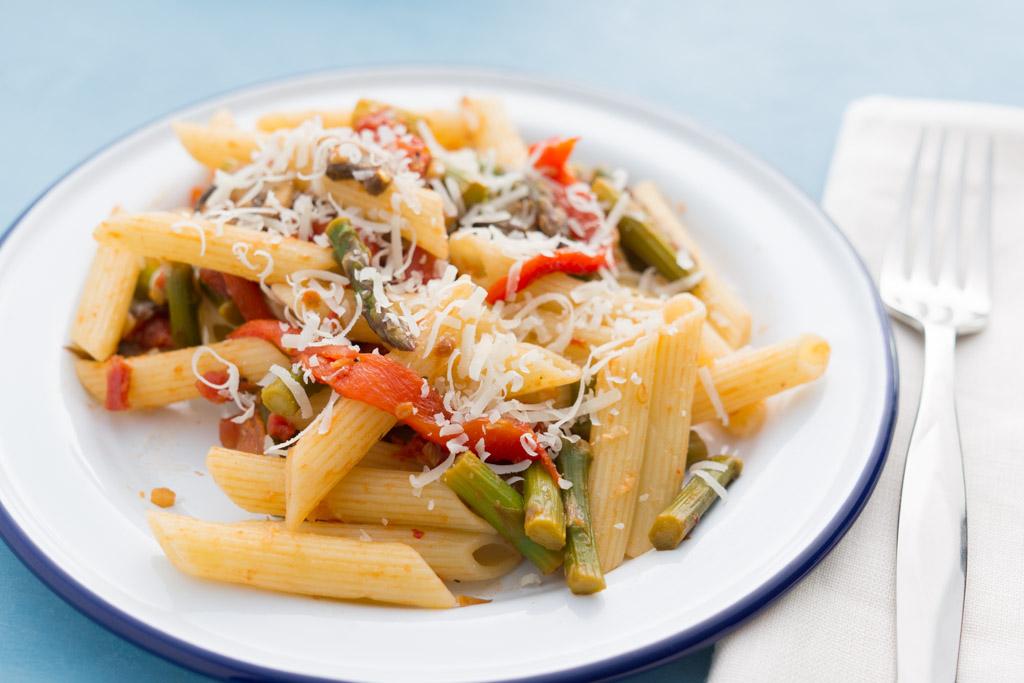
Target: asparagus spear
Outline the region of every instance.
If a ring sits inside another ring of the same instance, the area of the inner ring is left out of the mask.
[[[565,518],[560,489],[547,472],[539,463],[534,463],[526,470],[524,487],[525,503],[525,516],[524,529],[527,536],[535,542],[551,550],[561,550],[565,544],[566,533]]]
[[[415,348],[416,340],[400,321],[390,310],[378,305],[371,283],[360,280],[358,276],[359,272],[370,267],[370,255],[367,248],[348,219],[343,216],[333,220],[326,229],[326,233],[334,249],[335,259],[350,282],[356,295],[360,298],[362,305],[362,314],[373,331],[387,344],[398,349],[410,351]]]
[[[572,487],[562,492],[567,522],[567,534],[564,564],[566,581],[574,594],[591,594],[603,590],[606,584],[598,559],[595,542],[590,521],[588,483],[591,454],[589,443],[582,439],[574,443],[564,442],[556,462],[564,478],[571,482]]]
[[[181,348],[200,345],[201,341],[198,319],[198,306],[199,300],[193,281],[193,275],[192,266],[185,264],[175,263],[171,268],[167,281],[166,290],[172,339],[177,347]]]
[[[649,538],[653,546],[659,550],[671,550],[678,546],[717,499],[718,495],[701,476],[693,476],[682,489],[674,501],[662,512],[656,518],[649,532]],[[709,461],[721,463],[726,467],[723,471],[703,470],[725,488],[742,472],[742,461],[735,457],[726,455],[712,456]]]
[[[514,545],[520,553],[532,562],[545,574],[552,572],[562,564],[562,553],[545,548],[529,538],[524,531],[524,502],[522,496],[489,468],[474,453],[462,453],[442,476],[442,481],[471,509],[483,518],[501,535]]]
[[[679,264],[676,253],[669,244],[650,223],[626,214],[619,221],[617,227],[620,239],[620,244],[625,251],[647,265],[655,268],[657,272],[671,282],[690,275],[690,271]],[[592,185],[592,189],[599,200],[610,206],[614,206],[621,194],[606,178],[597,178]]]
[[[689,468],[697,462],[707,459],[708,453],[707,446],[699,434],[696,430],[691,429],[689,437],[687,458],[685,467]]]
[[[298,421],[301,417],[301,409],[292,393],[279,377],[261,390],[261,402],[270,412],[278,414],[292,422]],[[292,373],[293,378],[305,389],[307,388],[300,374]]]

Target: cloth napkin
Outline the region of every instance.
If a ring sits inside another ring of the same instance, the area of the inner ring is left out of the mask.
[[[959,339],[957,350],[957,401],[965,468],[968,515],[968,574],[958,676],[959,681],[1024,681],[1024,367],[1022,349],[1024,339],[1024,157],[1024,110],[978,104],[871,97],[851,103],[844,116],[824,196],[823,207],[848,235],[876,277],[922,129],[947,128],[950,142],[966,133],[974,140],[994,140],[994,203],[993,207],[994,299],[990,325],[980,334]],[[800,584],[751,621],[717,644],[710,673],[710,683],[761,681],[886,681],[895,680],[895,555],[901,478],[921,384],[922,338],[915,332],[894,322],[900,369],[899,417],[892,449],[873,495],[845,538]]]

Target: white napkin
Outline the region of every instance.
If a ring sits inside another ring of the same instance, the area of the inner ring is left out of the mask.
[[[969,546],[966,604],[959,663],[959,681],[1024,681],[1024,370],[1024,318],[1021,309],[1024,290],[1024,110],[976,104],[871,97],[853,102],[845,114],[823,201],[824,208],[851,239],[876,276],[921,129],[940,126],[994,139],[994,306],[989,326],[981,334],[959,339],[957,353],[957,400],[966,474]],[[709,680],[713,683],[760,681],[886,681],[895,679],[894,564],[900,487],[907,446],[920,388],[922,353],[921,336],[895,323],[901,380],[900,410],[894,443],[878,485],[859,519],[830,555],[793,590],[716,646]]]

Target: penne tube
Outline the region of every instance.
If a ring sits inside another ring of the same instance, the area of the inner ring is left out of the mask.
[[[708,311],[708,321],[721,335],[731,347],[738,348],[750,342],[751,318],[748,310],[730,287],[726,285],[714,270],[701,255],[699,248],[657,187],[651,181],[644,181],[632,187],[632,195],[652,219],[654,223],[676,248],[684,248],[703,273],[703,277],[692,292],[705,303]]]
[[[181,214],[160,212],[136,214],[117,214],[103,221],[94,231],[94,238],[100,243],[125,249],[140,255],[186,263],[257,281],[265,271],[265,282],[281,282],[291,273],[306,269],[336,271],[337,267],[331,250],[313,243],[269,233],[251,230],[228,224],[219,227],[212,222],[190,218]]]
[[[828,364],[830,353],[829,343],[818,335],[804,334],[796,338],[760,348],[735,352],[717,360],[711,368],[699,371],[692,409],[693,424],[722,418],[722,412],[729,414],[788,389],[813,381],[823,374]],[[710,378],[711,393],[716,395],[721,405],[717,409],[703,383]],[[706,371],[705,380],[700,378]]]
[[[99,362],[105,360],[115,353],[123,334],[141,265],[139,256],[129,251],[111,245],[99,245],[94,256],[82,290],[75,319],[70,334],[72,342]]]
[[[323,128],[337,128],[350,127],[352,123],[352,108],[340,108],[338,109],[310,109],[298,111],[272,112],[261,116],[257,119],[256,128],[264,132],[271,132],[282,129],[289,129],[297,127],[305,122],[316,118],[320,119]]]
[[[473,146],[479,153],[486,154],[493,153],[495,164],[504,170],[515,170],[525,166],[528,156],[527,148],[504,108],[502,103],[499,99],[485,98],[481,99],[465,97],[460,102]]]
[[[266,132],[296,127],[306,121],[319,117],[324,128],[348,127],[352,125],[352,109],[327,109],[286,112],[275,112],[259,117],[256,125],[259,130]],[[413,112],[425,121],[437,142],[445,148],[454,150],[470,146],[471,142],[470,135],[462,112],[441,109]],[[415,130],[411,133],[417,134],[420,132]]]
[[[420,473],[423,465],[411,457],[406,457],[401,454],[405,446],[381,441],[374,445],[360,460],[360,466],[371,468],[395,470]]]
[[[725,428],[730,435],[740,438],[750,436],[759,430],[766,420],[768,411],[766,403],[762,400],[745,406],[730,413],[728,423]]]
[[[398,213],[404,221],[400,229],[403,237],[439,259],[448,259],[449,249],[442,197],[431,189],[419,188],[411,193],[411,200],[407,199],[406,195],[393,187],[389,187],[378,195],[369,194],[357,180],[331,180],[325,177],[320,180],[324,192],[331,195],[343,208],[356,208],[373,219],[382,214]]]
[[[666,325],[658,334],[656,358],[643,460],[637,488],[638,493],[625,552],[630,557],[636,557],[651,549],[648,533],[656,517],[676,497],[685,473],[690,429],[690,407],[692,403],[696,378],[698,352],[701,342],[701,330],[704,326],[705,308],[701,302],[689,294],[682,294],[666,302],[664,313]]]
[[[617,390],[621,393],[621,399],[610,407],[600,410],[592,421],[591,443],[593,450],[593,461],[589,479],[591,522],[602,572],[608,573],[623,561],[638,494],[638,485],[643,466],[657,353],[658,335],[645,335],[637,340],[624,354],[613,359],[597,376],[596,394]]]
[[[487,523],[471,511],[442,482],[427,483],[419,497],[415,496],[407,472],[358,466],[351,469],[312,510],[309,517],[314,520],[332,520],[356,523],[379,524],[383,518],[394,524],[419,528],[430,527],[480,532],[494,531]],[[207,454],[206,467],[216,483],[235,504],[251,513],[283,516],[285,512],[285,482],[286,458],[248,453],[213,446]],[[299,528],[304,520],[300,520],[295,529]]]
[[[206,125],[183,121],[172,122],[172,127],[182,145],[191,156],[208,168],[229,171],[236,169],[249,163],[259,146],[259,137],[251,132],[229,126],[211,124]]]
[[[270,286],[273,294],[283,305],[291,310],[300,319],[302,318],[300,308],[313,311],[322,317],[329,316],[332,312],[315,296],[313,301],[299,302],[291,285],[284,283],[276,283]],[[346,336],[352,341],[382,344],[379,336],[372,329],[361,315],[355,322],[352,328]],[[357,310],[354,293],[351,288],[346,288],[343,294],[345,311],[353,313]],[[342,319],[343,324],[348,324],[351,320],[351,316],[347,316]],[[308,291],[310,295],[315,294]]]
[[[728,355],[733,352],[733,348],[726,342],[713,326],[706,324],[701,328],[701,344],[698,356],[698,364],[704,366],[710,366],[717,359]]]
[[[301,525],[300,531],[369,542],[403,543],[417,551],[440,578],[445,580],[466,581],[479,581],[495,579],[508,573],[518,565],[522,558],[510,543],[492,531],[488,533],[429,528],[422,529],[391,524],[389,520],[388,526],[365,524],[347,524],[331,522],[306,522]],[[253,522],[257,524],[280,525],[276,522]]]
[[[282,592],[341,599],[358,599],[428,608],[448,608],[457,606],[455,598],[419,554],[407,545],[399,543],[370,543],[318,534],[289,532],[282,525],[241,523],[229,524],[209,522],[171,513],[152,511],[148,515],[149,524],[164,553],[175,567],[192,576]]]
[[[193,357],[201,347],[189,347],[166,352],[128,357],[123,359],[131,369],[127,404],[132,409],[154,408],[200,397],[192,369]],[[262,379],[273,365],[290,366],[290,362],[275,346],[261,339],[246,338],[215,343],[206,347],[238,367],[241,377],[253,382]],[[108,362],[75,359],[75,371],[85,390],[102,404],[106,403]],[[201,373],[224,369],[224,365],[209,353],[202,353],[196,365]]]

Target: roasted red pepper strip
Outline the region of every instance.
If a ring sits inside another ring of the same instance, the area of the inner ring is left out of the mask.
[[[121,355],[114,355],[107,361],[106,376],[106,386],[105,409],[112,411],[121,411],[130,409],[128,396],[130,388],[132,368]]]
[[[593,255],[569,249],[560,249],[551,254],[540,254],[524,262],[520,271],[517,283],[513,293],[519,292],[541,277],[556,272],[578,275],[593,273],[607,265],[606,251],[602,249]],[[488,290],[487,302],[491,304],[505,299],[508,294],[508,276],[506,275],[494,283]]]
[[[243,318],[248,321],[272,318],[273,314],[266,301],[258,283],[228,274],[223,274],[224,283],[229,296],[235,304]]]
[[[534,168],[564,186],[572,184],[577,180],[568,167],[568,160],[579,137],[563,138],[554,137],[547,140],[529,146],[529,154],[531,158],[535,158]]]
[[[439,394],[430,386],[424,393],[424,380],[414,371],[384,355],[357,352],[349,348],[336,346],[311,347],[293,356],[307,368],[315,380],[329,386],[341,396],[368,404],[392,415],[413,429],[425,440],[445,447],[451,439],[459,438],[459,434],[441,434],[441,427],[435,420],[435,414],[451,418]],[[529,425],[502,417],[494,423],[482,418],[463,423],[462,427],[467,438],[467,448],[473,449],[481,438],[492,462],[517,462],[527,459],[539,459],[557,481],[557,472],[545,450],[538,446],[535,434]],[[257,337],[280,345],[281,325],[277,320],[247,322],[231,333],[230,338]]]

